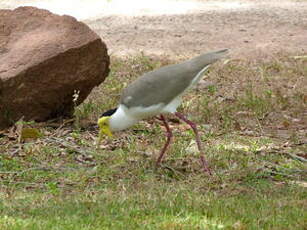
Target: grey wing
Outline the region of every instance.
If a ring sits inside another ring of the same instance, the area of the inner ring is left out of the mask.
[[[214,51],[206,54],[201,55],[190,60],[181,63],[163,67],[145,74],[131,84],[123,91],[120,102],[128,107],[132,107],[141,106],[146,107],[162,103],[167,104],[173,100],[176,97],[185,91],[191,84],[195,84],[206,70],[209,65],[222,58],[227,52],[226,48],[225,50]]]
[[[194,74],[189,72],[188,70],[183,71],[181,68],[180,73],[174,65],[172,66],[167,66],[162,68],[145,74],[135,81],[131,83],[128,87],[124,89],[121,98],[120,103],[126,105],[128,108],[133,107],[141,106],[146,107],[162,103],[167,104],[173,100],[177,96],[184,92],[185,89],[189,87],[192,79],[184,76]]]

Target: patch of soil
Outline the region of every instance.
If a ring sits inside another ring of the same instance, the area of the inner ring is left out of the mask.
[[[85,20],[86,23],[98,33],[107,44],[109,48],[109,53],[118,56],[144,52],[147,54],[164,55],[175,57],[179,55],[190,56],[213,49],[230,48],[233,58],[248,58],[250,59],[272,57],[280,53],[289,55],[306,54],[307,50],[307,1],[290,1],[286,0],[272,1],[261,1],[216,1],[221,3],[216,7],[221,6],[225,3],[229,7],[219,8],[214,8],[212,1],[201,1],[201,7],[186,14],[174,15],[153,15],[131,16],[106,16],[92,20]],[[230,2],[240,4],[246,4],[241,7],[231,7]]]
[[[102,37],[109,49],[109,53],[118,56],[136,54],[143,52],[148,55],[159,55],[168,56],[173,59],[191,56],[214,49],[231,48],[232,58],[246,58],[250,59],[272,57],[280,53],[288,55],[298,55],[307,53],[307,0],[153,0],[149,1],[139,0],[86,0],[63,1],[59,0],[30,0],[25,2],[16,0],[0,0],[0,8],[13,8],[24,5],[29,5],[47,9],[54,13],[71,15],[85,22]]]

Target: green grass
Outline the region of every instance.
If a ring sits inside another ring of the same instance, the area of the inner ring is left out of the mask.
[[[85,102],[76,108],[74,125],[70,121],[54,123],[19,122],[16,127],[0,134],[0,230],[31,229],[82,229],[235,229],[239,230],[260,229],[306,229],[307,209],[306,125],[304,119],[306,104],[306,61],[282,57],[271,60],[252,62],[232,60],[226,64],[220,63],[212,67],[206,80],[214,83],[203,89],[201,84],[185,96],[185,100],[180,110],[198,123],[207,158],[214,173],[212,177],[202,172],[192,133],[186,125],[173,118],[170,123],[174,131],[174,141],[165,158],[161,168],[156,169],[154,165],[158,153],[165,140],[163,127],[153,119],[141,122],[133,128],[118,134],[114,140],[104,140],[100,148],[94,147],[98,131],[92,126],[101,112],[116,106],[122,88],[142,73],[172,62],[165,59],[154,59],[142,55],[126,59],[112,59],[111,73],[105,82],[91,94]],[[43,136],[36,139],[18,140],[20,129],[25,127],[36,128]]]
[[[250,191],[246,190],[246,185],[237,186],[237,191],[233,194],[227,194],[212,192],[204,192],[200,189],[191,189],[190,185],[176,182],[163,183],[159,185],[151,182],[137,189],[130,188],[129,192],[118,185],[114,188],[104,186],[94,192],[89,191],[82,195],[76,195],[72,198],[62,194],[57,196],[43,195],[22,196],[7,205],[5,201],[0,210],[6,214],[1,217],[0,223],[1,229],[83,229],[303,229],[307,214],[303,212],[303,203],[304,195],[300,188],[284,184],[278,188],[264,180],[258,180]],[[287,199],[291,195],[291,200]]]

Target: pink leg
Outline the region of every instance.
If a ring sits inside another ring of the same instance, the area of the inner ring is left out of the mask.
[[[164,146],[161,151],[156,163],[156,166],[159,166],[166,151],[171,141],[172,135],[173,137],[172,132],[164,116],[162,115],[160,115],[160,118],[157,118],[162,121],[164,126],[165,126],[166,130],[167,140]]]
[[[205,172],[206,172],[210,175],[212,175],[211,171],[208,165],[208,163],[205,158],[204,155],[201,144],[200,138],[196,124],[189,120],[182,114],[178,112],[175,113],[175,114],[178,118],[182,120],[186,123],[191,127],[195,134],[196,141],[198,148],[198,149],[200,153],[200,157],[201,163],[203,167]]]

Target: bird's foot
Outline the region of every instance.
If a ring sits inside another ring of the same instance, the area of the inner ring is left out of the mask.
[[[200,154],[200,158],[201,164],[204,170],[204,172],[208,173],[211,177],[212,173],[209,167],[209,165],[205,158],[205,156],[203,152],[200,137],[196,124],[189,120],[182,114],[178,112],[175,113],[175,114],[178,118],[182,120],[189,125],[192,129],[195,135],[197,146]]]
[[[201,164],[203,168],[203,170],[205,173],[209,173],[207,174],[211,176],[213,175],[212,172],[212,171],[209,166],[207,161],[206,160],[202,154],[200,157]]]

